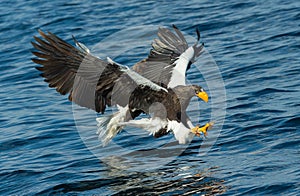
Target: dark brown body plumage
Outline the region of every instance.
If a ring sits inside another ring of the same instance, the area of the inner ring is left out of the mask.
[[[152,113],[152,116],[155,117],[166,118],[170,120],[175,120],[178,122],[182,122],[186,125],[186,109],[192,97],[195,96],[195,92],[203,89],[199,86],[195,85],[190,85],[188,86],[178,86],[173,89],[167,88],[168,92],[162,91],[164,90],[158,91],[152,91],[149,87],[145,86],[140,86],[134,90],[130,97],[129,106],[130,111],[135,111],[139,110],[146,113]],[[155,103],[159,103],[156,107],[152,107]],[[153,110],[149,111],[150,107],[151,109]]]

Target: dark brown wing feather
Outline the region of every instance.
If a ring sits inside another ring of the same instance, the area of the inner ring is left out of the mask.
[[[80,50],[69,44],[50,32],[46,34],[40,30],[39,32],[42,38],[34,37],[36,41],[31,43],[37,51],[32,52],[37,58],[33,58],[32,61],[43,66],[36,68],[43,73],[40,75],[45,78],[45,81],[49,83],[49,87],[53,87],[60,93],[64,95],[69,93],[69,100],[74,102],[78,105],[92,109],[98,112],[104,112],[106,106],[111,104],[110,100],[111,92],[116,80],[123,74],[118,65],[104,61],[84,51]]]
[[[133,70],[137,72],[141,75],[150,80],[162,86],[167,86],[170,80],[172,73],[172,71],[175,65],[173,64],[176,59],[189,47],[184,37],[180,31],[173,25],[175,33],[172,32],[166,28],[159,28],[158,33],[158,39],[154,39],[151,50],[149,56],[145,59],[137,63],[133,66]]]

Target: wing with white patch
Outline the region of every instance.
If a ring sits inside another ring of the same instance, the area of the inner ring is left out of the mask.
[[[185,78],[186,70],[189,69],[190,64],[194,62],[195,58],[199,56],[202,52],[203,44],[197,47],[198,41],[194,46],[189,47],[185,38],[180,30],[174,25],[173,26],[175,33],[166,28],[159,28],[158,33],[158,38],[153,40],[152,47],[150,53],[147,58],[139,62],[133,66],[133,70],[152,81],[162,86],[167,87],[173,87],[177,85],[185,85]],[[198,40],[199,42],[200,36],[199,31],[197,30]]]
[[[40,75],[45,78],[45,81],[49,83],[49,87],[55,88],[60,94],[64,95],[69,93],[69,100],[74,102],[78,105],[92,109],[98,112],[104,112],[107,105],[112,106],[112,97],[118,97],[113,104],[117,104],[121,106],[126,106],[130,101],[124,102],[125,98],[130,96],[132,90],[141,85],[145,86],[153,91],[167,91],[166,89],[154,83],[126,67],[116,63],[109,59],[108,62],[100,59],[90,54],[86,46],[78,42],[74,39],[78,48],[74,47],[55,35],[49,32],[46,34],[40,30],[39,32],[42,38],[34,37],[36,41],[31,43],[37,51],[32,52],[37,58],[33,58],[32,61],[43,66],[36,68],[43,73]]]

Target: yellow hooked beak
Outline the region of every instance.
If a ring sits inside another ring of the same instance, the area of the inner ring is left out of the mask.
[[[197,95],[196,93],[197,97],[198,97],[203,100],[203,101],[208,102],[208,96],[206,92],[205,91],[201,91],[203,92],[199,92]]]

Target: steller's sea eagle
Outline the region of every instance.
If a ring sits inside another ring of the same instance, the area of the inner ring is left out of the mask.
[[[33,58],[32,61],[43,66],[35,68],[42,72],[41,76],[49,83],[49,87],[55,88],[60,94],[64,95],[69,93],[69,100],[81,106],[94,110],[99,113],[104,113],[107,106],[117,105],[119,111],[109,116],[97,118],[99,125],[99,136],[102,140],[104,146],[125,126],[130,126],[139,127],[147,130],[152,134],[157,137],[173,131],[176,139],[181,143],[185,143],[191,140],[192,136],[196,134],[205,133],[212,124],[208,122],[204,127],[193,126],[186,113],[186,109],[192,97],[196,96],[207,102],[208,96],[201,86],[195,85],[185,85],[185,77],[186,71],[189,67],[201,53],[204,45],[197,46],[200,36],[198,29],[197,30],[198,39],[196,43],[189,47],[182,33],[173,25],[176,35],[166,28],[159,28],[158,33],[158,37],[152,44],[152,48],[148,57],[134,65],[132,69],[117,63],[108,57],[106,61],[92,55],[85,45],[79,42],[73,37],[77,48],[71,45],[49,31],[47,34],[39,30],[39,32],[43,39],[33,36],[36,41],[31,43],[37,51],[32,52],[37,58]],[[150,114],[151,118],[134,119],[142,113]],[[181,132],[182,125],[187,131]]]

